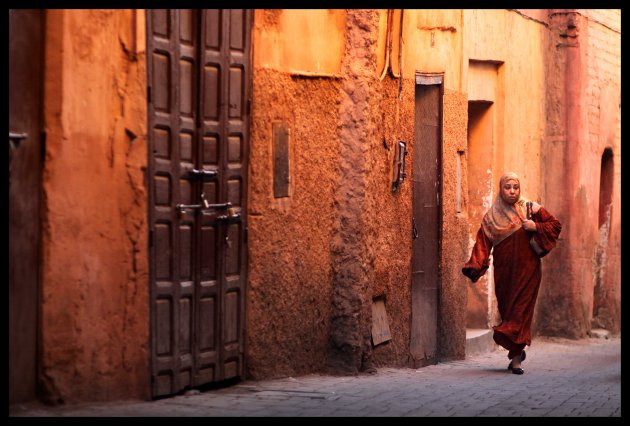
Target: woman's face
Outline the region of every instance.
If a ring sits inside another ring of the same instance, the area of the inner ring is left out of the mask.
[[[519,182],[513,179],[509,179],[504,182],[501,191],[501,195],[504,201],[511,205],[512,205],[518,201],[520,194],[520,187]]]

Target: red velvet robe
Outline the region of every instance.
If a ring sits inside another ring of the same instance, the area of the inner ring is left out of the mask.
[[[530,245],[530,240],[533,234],[539,246],[546,250],[552,250],[561,231],[561,223],[552,215],[542,207],[533,216],[538,233],[530,232],[520,228],[494,247],[480,226],[470,258],[461,271],[475,283],[485,273],[489,266],[489,259],[491,248],[493,256],[495,293],[502,322],[494,328],[493,338],[495,342],[509,351],[508,358],[519,355],[526,345],[531,345],[531,325],[536,301],[541,280],[541,261]]]

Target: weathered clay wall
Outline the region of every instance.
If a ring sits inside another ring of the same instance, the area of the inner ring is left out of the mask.
[[[598,316],[595,324],[591,323],[591,328],[604,328],[614,334],[621,332],[621,183],[621,9],[597,9],[580,11],[586,18],[588,23],[587,78],[586,96],[588,108],[588,139],[585,143],[590,146],[588,160],[583,166],[582,172],[588,185],[589,210],[587,219],[590,226],[598,224],[599,208],[600,179],[592,180],[589,176],[602,176],[600,171],[602,154],[606,148],[612,149],[614,168],[612,207],[608,224],[602,229],[597,229],[597,239],[590,249],[591,261],[593,265],[593,290],[590,294],[594,300],[589,301],[589,311]]]
[[[285,72],[260,68],[254,68],[250,163],[249,242],[250,263],[247,306],[247,374],[255,378],[282,375],[295,375],[324,369],[330,321],[331,280],[330,243],[334,218],[332,202],[337,179],[336,175],[338,158],[337,119],[339,83],[336,79],[294,77]],[[290,163],[290,198],[274,198],[273,185],[273,149],[272,126],[274,122],[285,122],[289,129]]]
[[[254,378],[302,374],[325,369],[330,328],[332,287],[331,244],[333,223],[335,219],[333,200],[338,178],[339,146],[337,130],[340,90],[340,81],[335,78],[306,76],[314,69],[310,61],[288,63],[275,59],[280,45],[284,57],[291,58],[291,52],[301,48],[300,36],[308,37],[309,33],[281,33],[281,22],[292,22],[291,17],[296,11],[273,10],[256,10],[254,21],[254,59],[250,165],[249,236],[249,274],[247,308],[247,375]],[[272,127],[274,122],[285,123],[289,130],[289,166],[290,174],[289,197],[275,198],[273,188],[273,142]],[[330,73],[340,67],[324,57],[323,62],[331,64],[320,72]]]
[[[146,74],[143,54],[136,49],[144,47],[144,17],[129,10],[48,10],[47,14],[45,99],[46,159],[44,172],[41,361],[43,388],[51,402],[110,399],[148,396],[148,294],[146,206],[144,175],[147,160],[146,135]]]
[[[575,272],[568,261],[571,251],[568,241],[570,211],[567,206],[573,178],[568,178],[568,161],[566,135],[567,99],[565,87],[567,65],[565,56],[567,41],[573,39],[556,35],[561,31],[565,32],[567,26],[562,24],[557,16],[551,12],[549,23],[549,37],[546,46],[546,76],[546,125],[542,156],[544,163],[549,166],[541,169],[541,179],[547,184],[542,188],[546,207],[559,219],[563,226],[557,246],[553,254],[554,262],[543,261],[542,270],[543,278],[532,326],[534,334],[557,334],[558,327],[566,327],[574,315],[569,312],[570,302],[576,292],[566,284],[575,280]]]
[[[387,76],[377,84],[378,90],[374,100],[380,106],[374,117],[377,121],[377,129],[369,142],[373,153],[370,169],[370,187],[372,191],[371,198],[373,203],[371,225],[374,229],[373,245],[375,249],[374,276],[372,291],[372,297],[383,297],[392,339],[373,348],[372,359],[374,366],[389,365],[410,365],[409,354],[409,340],[411,321],[410,283],[411,279],[411,230],[410,218],[412,214],[411,194],[412,158],[414,114],[413,104],[414,92],[414,83],[408,78],[403,79],[401,96],[399,98],[400,80]],[[409,152],[406,163],[407,178],[395,193],[392,192],[393,167],[395,152],[395,145],[399,140],[406,141]]]
[[[441,276],[439,342],[441,359],[463,359],[465,355],[466,325],[466,283],[461,272],[462,260],[466,261],[468,245],[468,220],[464,207],[459,214],[456,209],[456,194],[458,183],[456,170],[459,159],[458,151],[465,151],[467,144],[467,99],[465,94],[457,91],[446,90],[444,94],[443,149],[443,222],[442,229]],[[461,186],[466,189],[466,164],[462,160],[461,169]],[[465,190],[461,196],[465,200]]]
[[[301,37],[314,37],[307,29],[282,35],[292,39],[291,43],[282,39],[278,26],[302,16],[291,10],[275,11],[256,11],[254,41],[260,52],[255,56],[251,178],[250,280],[248,330],[249,375],[260,377],[312,370],[321,365],[321,348],[330,333],[327,367],[335,371],[351,372],[374,365],[406,365],[409,361],[411,254],[411,190],[412,162],[408,161],[407,180],[395,195],[391,190],[394,142],[406,140],[412,159],[416,71],[445,73],[445,77],[443,168],[444,199],[442,279],[440,321],[440,357],[445,358],[464,357],[465,289],[462,285],[460,258],[465,255],[467,246],[465,215],[455,213],[457,151],[466,149],[466,98],[449,87],[459,88],[459,64],[453,69],[453,51],[461,52],[461,34],[457,30],[462,14],[436,12],[433,18],[415,10],[404,14],[404,40],[422,36],[427,46],[403,42],[404,55],[410,55],[403,65],[403,81],[388,75],[379,81],[381,59],[386,11],[348,11],[343,35],[345,51],[337,74],[332,65],[326,70],[317,69],[307,60],[290,66],[277,59],[278,53],[273,47],[290,56],[290,48],[299,48]],[[318,140],[304,166],[292,168],[292,194],[287,200],[273,200],[271,121],[286,121],[291,129],[292,159],[309,140]],[[370,342],[372,297],[384,297],[392,339],[373,348]],[[305,185],[304,190],[318,193],[316,198],[300,198],[296,185],[318,172],[317,189]],[[441,53],[430,60],[420,52],[424,48]],[[309,303],[301,294],[316,289],[316,296]],[[308,252],[301,254],[299,241],[309,241]],[[309,222],[318,221],[332,226],[308,227]],[[309,268],[295,269],[309,258]],[[329,57],[321,56],[321,62],[331,64]],[[308,282],[300,273],[314,277]],[[304,98],[291,94],[304,92]],[[297,351],[304,355],[291,357]]]
[[[516,172],[520,176],[524,196],[545,203],[541,198],[540,173],[540,146],[543,135],[545,118],[545,67],[543,46],[547,30],[543,23],[515,11],[503,10],[464,10],[464,63],[473,60],[491,61],[501,63],[501,73],[498,81],[497,94],[497,102],[500,109],[497,113],[493,172],[495,189],[501,175],[508,170]],[[467,66],[463,66],[466,80],[467,78]]]
[[[464,66],[466,85],[475,93],[468,93],[469,99],[477,99],[485,93],[496,93],[491,110],[493,138],[488,141],[487,153],[492,159],[488,170],[492,176],[491,191],[472,191],[479,194],[480,198],[468,201],[476,205],[489,205],[496,199],[500,176],[509,169],[520,176],[523,196],[539,202],[556,215],[561,215],[562,211],[544,190],[547,179],[544,171],[558,168],[546,163],[544,147],[547,113],[548,55],[553,54],[544,49],[548,44],[548,13],[534,10],[465,10],[464,64],[472,60],[496,66],[496,77],[494,81],[488,76],[479,76],[478,67]],[[489,282],[488,293],[492,299],[489,309],[490,326],[500,321],[494,296],[493,283]],[[553,275],[544,273],[541,288],[554,283]],[[470,234],[473,239],[479,227],[479,218],[470,224]],[[563,104],[563,98],[557,98],[555,105]],[[493,280],[490,272],[487,279]],[[540,296],[538,303],[545,297]],[[558,254],[553,253],[549,259]],[[476,159],[468,158],[469,162]]]
[[[331,246],[332,278],[333,290],[328,365],[331,370],[343,373],[352,373],[370,367],[372,290],[374,283],[374,261],[377,248],[372,244],[376,231],[373,222],[374,215],[373,188],[370,184],[370,173],[374,151],[376,127],[374,96],[378,92],[375,84],[376,46],[380,14],[373,10],[350,10],[347,15],[345,33],[345,52],[340,66],[343,76],[338,117],[338,180],[334,195],[335,214]]]
[[[543,271],[552,281],[564,284],[541,289],[544,295],[534,323],[541,334],[582,337],[590,331],[592,323],[595,286],[601,286],[598,296],[604,299],[609,312],[603,312],[602,325],[614,333],[620,332],[620,223],[614,218],[620,216],[620,68],[620,10],[599,10],[595,11],[551,11],[548,75],[547,142],[545,156],[547,164],[558,164],[555,169],[544,170],[548,198],[555,203],[564,226],[562,243],[553,264],[545,263]],[[601,157],[606,147],[613,149],[614,169],[613,204],[610,234],[603,258],[598,250],[600,234],[598,227]]]
[[[462,85],[463,11],[451,9],[417,10],[404,10],[405,19],[404,24],[403,59],[403,71],[407,77],[414,78],[416,72],[431,73],[444,73],[444,89],[455,91],[462,91]]]
[[[502,75],[502,65],[495,62],[481,61],[470,61],[467,68],[468,126],[468,141],[465,153],[466,162],[467,196],[464,215],[467,215],[469,225],[467,254],[471,252],[483,216],[494,200],[495,193],[493,167],[494,152],[500,147],[493,143],[502,113],[501,96],[503,91],[498,91],[501,81],[499,76]],[[494,294],[493,270],[489,270],[476,284],[466,280],[468,293],[466,325],[467,329],[487,329],[492,325],[497,323],[498,311]]]

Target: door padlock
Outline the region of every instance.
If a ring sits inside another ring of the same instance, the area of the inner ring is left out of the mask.
[[[230,248],[232,247],[232,243],[229,239],[229,235],[226,235],[225,240],[227,247]]]
[[[201,197],[203,204],[203,205],[206,209],[210,207],[210,205],[205,197],[205,193],[201,193]]]

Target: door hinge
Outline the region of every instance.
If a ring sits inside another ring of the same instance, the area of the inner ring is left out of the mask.
[[[149,247],[153,247],[153,230],[150,230],[149,233]]]
[[[247,101],[247,115],[251,115],[251,107],[252,101],[250,97]]]
[[[152,102],[151,97],[151,87],[149,86],[147,86],[147,99],[148,103],[151,103]]]
[[[246,226],[244,229],[244,237],[243,235],[244,244],[247,244],[248,240],[248,229]]]

